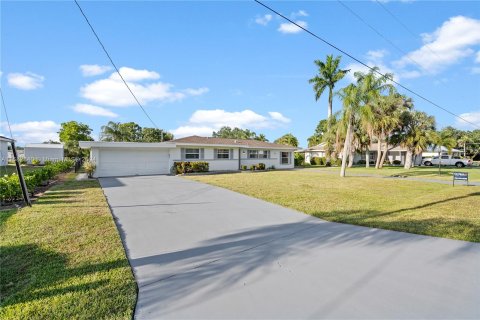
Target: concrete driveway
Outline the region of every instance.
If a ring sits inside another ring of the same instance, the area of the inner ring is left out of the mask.
[[[142,176],[144,177],[102,178],[100,182],[111,207],[139,287],[136,315],[137,319],[184,318],[222,319],[229,318],[271,318],[480,318],[480,244],[436,238],[327,222],[272,204],[223,189],[171,176]]]

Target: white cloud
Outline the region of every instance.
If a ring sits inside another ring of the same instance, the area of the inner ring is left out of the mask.
[[[304,10],[299,10],[299,11],[291,13],[291,15],[290,15],[292,19],[296,19],[298,17],[304,17],[308,16],[308,13]]]
[[[115,113],[105,108],[88,104],[75,104],[77,105],[73,106],[73,110],[78,113],[81,113],[94,116],[101,116],[114,118],[119,116]]]
[[[43,83],[45,79],[43,76],[29,72],[24,73],[11,73],[7,75],[8,84],[13,87],[23,90],[34,90],[43,87]]]
[[[184,99],[189,96],[197,96],[208,92],[208,88],[203,87],[196,89],[189,88],[178,91],[173,91],[173,85],[168,83],[158,81],[153,83],[150,81],[160,79],[160,75],[153,71],[132,69],[134,68],[121,67],[120,72],[133,92],[142,104],[147,104],[154,101],[161,102],[172,102]],[[97,80],[84,86],[80,89],[81,96],[96,104],[114,107],[127,107],[137,104],[131,94],[117,73],[112,73],[108,78]],[[147,81],[151,82],[145,83]]]
[[[277,121],[284,123],[289,123],[291,120],[280,113],[278,112],[268,112],[271,118]]]
[[[215,109],[213,110],[198,110],[193,113],[187,124],[184,125],[170,131],[177,137],[181,137],[191,135],[205,135],[210,136],[213,131],[219,130],[222,126],[238,127],[244,129],[258,129],[275,128],[291,121],[279,112],[269,112],[267,116],[261,115],[251,110],[246,109],[246,110],[235,112],[231,112],[220,109]]]
[[[265,14],[264,16],[258,17],[255,19],[255,23],[259,24],[260,25],[266,26],[272,19],[273,18],[271,14]]]
[[[406,78],[415,76],[412,74],[408,74],[404,73],[400,74],[385,64],[384,60],[384,56],[388,55],[388,50],[372,50],[368,51],[365,57],[366,59],[366,64],[372,67],[377,66],[382,74],[389,73],[393,73],[394,75],[393,79],[398,82],[402,76]],[[357,63],[352,63],[348,65],[347,64],[346,69],[350,69],[350,73],[347,73],[347,78],[354,83],[357,79],[353,76],[355,72],[359,72],[368,73],[370,69],[361,64]]]
[[[278,29],[277,30],[282,33],[289,34],[293,34],[298,33],[302,31],[303,30],[296,25],[292,23],[281,23]],[[299,20],[297,21],[295,21],[295,23],[304,28],[307,28],[308,26],[307,22]]]
[[[82,65],[79,67],[81,71],[83,76],[87,77],[91,76],[95,76],[103,74],[113,69],[112,68],[111,66],[104,66],[93,64],[95,65]]]
[[[58,133],[57,133],[60,128],[60,125],[50,120],[45,121],[30,121],[21,123],[11,124],[13,135],[19,144],[30,143],[39,143],[50,140],[59,141]],[[5,121],[0,123],[0,127],[3,131],[8,132],[8,127]]]
[[[480,126],[480,110],[476,111],[474,111],[460,114],[460,117],[470,122],[468,123],[462,120],[457,118],[456,123],[458,126],[466,128],[472,128],[474,127],[469,123],[472,123],[478,125],[476,126]]]
[[[473,47],[480,45],[480,20],[462,16],[455,16],[446,21],[432,33],[422,34],[424,45],[418,49],[411,52],[404,56],[399,60],[394,63],[397,68],[405,68],[418,63],[422,68],[422,73],[427,74],[437,74],[449,66],[458,62],[463,58],[472,55],[474,51]]]

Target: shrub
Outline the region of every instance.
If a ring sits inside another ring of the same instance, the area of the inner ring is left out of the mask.
[[[41,165],[40,164],[40,160],[35,158],[34,158],[31,160],[31,164],[35,166]]]
[[[50,160],[46,160],[44,161],[44,165],[48,166],[46,165],[51,165],[53,162]]]
[[[339,166],[341,166],[342,160],[338,158],[336,159],[333,161],[332,160],[332,165]]]
[[[57,174],[68,171],[73,167],[73,161],[69,160],[65,160],[46,165],[40,169],[24,173],[25,182],[29,193],[33,194],[34,189],[50,179],[54,178]],[[18,175],[14,173],[10,175],[6,175],[0,179],[0,202],[11,202],[22,198],[22,193],[19,180]]]
[[[366,164],[366,160],[359,160],[358,159],[357,164]]]
[[[298,153],[294,153],[294,165],[296,166],[300,166],[304,164],[304,154]]]
[[[257,169],[260,170],[265,170],[266,166],[264,163],[260,163],[257,165]]]
[[[200,161],[188,162],[190,161],[184,161],[180,162],[175,162],[174,165],[174,172],[177,174],[182,174],[194,172],[208,172],[209,170],[209,164],[208,162]]]
[[[83,167],[89,178],[91,178],[96,169],[96,164],[93,162],[89,160],[87,160],[83,163]]]
[[[392,163],[394,165],[401,165],[401,161],[399,160],[393,160]]]
[[[23,165],[27,164],[27,162],[26,158],[22,157],[22,159],[21,157],[19,161],[21,165],[22,163]]]
[[[251,172],[252,171],[256,170],[256,165],[251,165],[250,168]]]
[[[242,165],[241,168],[241,170],[247,170],[247,166],[246,165]]]

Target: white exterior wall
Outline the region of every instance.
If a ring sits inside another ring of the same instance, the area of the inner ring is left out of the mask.
[[[0,166],[4,166],[8,164],[8,142],[6,141],[0,141]]]
[[[172,167],[174,162],[185,161],[203,161],[209,163],[209,171],[234,171],[239,169],[238,158],[238,147],[237,149],[225,147],[225,149],[233,149],[233,159],[215,159],[215,149],[223,149],[220,147],[209,147],[187,146],[179,147],[174,149],[170,149],[170,167]],[[204,159],[181,159],[181,149],[183,148],[204,149]]]
[[[32,159],[39,159],[42,165],[46,160],[56,161],[63,160],[64,156],[64,151],[63,146],[60,148],[48,148],[34,147],[30,147],[26,146],[24,150],[25,150],[25,158],[30,165]]]
[[[293,150],[289,150],[267,149],[261,149],[270,151],[270,158],[266,158],[250,159],[248,157],[248,150],[254,150],[252,149],[242,149],[241,158],[241,165],[246,165],[248,170],[251,165],[256,165],[260,163],[264,163],[267,168],[273,166],[277,169],[290,169],[294,168]],[[290,152],[290,164],[281,164],[281,152]]]

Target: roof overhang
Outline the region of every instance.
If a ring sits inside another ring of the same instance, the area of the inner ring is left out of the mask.
[[[80,148],[84,149],[95,148],[175,148],[177,144],[166,142],[155,143],[141,142],[116,142],[94,141],[80,141],[79,144]]]

